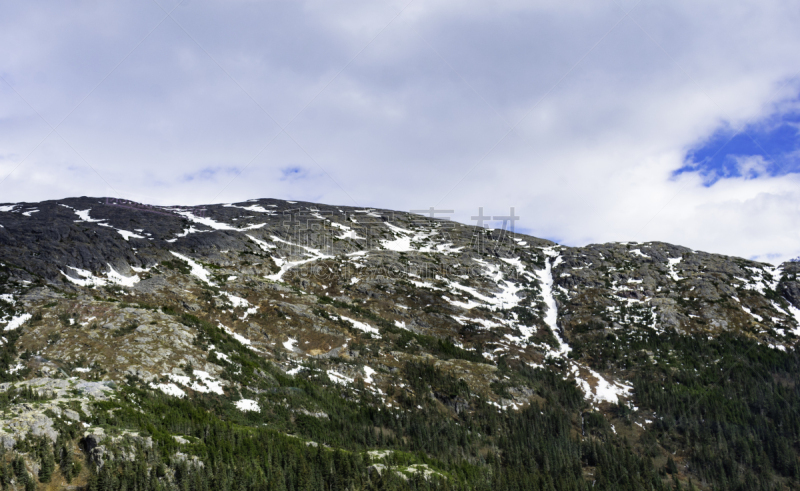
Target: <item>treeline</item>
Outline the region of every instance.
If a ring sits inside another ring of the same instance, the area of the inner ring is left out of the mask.
[[[514,490],[560,489],[569,490],[610,489],[618,490],[671,489],[649,459],[638,456],[601,424],[581,436],[579,430],[585,403],[577,387],[549,369],[533,369],[519,362],[500,360],[500,373],[532,388],[542,401],[520,411],[501,410],[471,393],[467,384],[426,363],[407,363],[403,369],[408,388],[394,384],[394,399],[401,407],[388,408],[358,380],[354,387],[341,387],[331,383],[324,371],[309,365],[302,376],[288,377],[219,329],[195,317],[184,315],[182,320],[200,330],[199,344],[214,344],[241,368],[225,370],[226,376],[245,387],[241,395],[258,400],[262,411],[242,413],[228,399],[210,394],[197,394],[189,400],[170,397],[151,390],[134,378],[115,401],[98,402],[94,424],[134,429],[155,439],[153,449],[140,449],[134,462],[109,461],[92,478],[89,490],[145,489],[220,490],[278,489],[283,490],[393,489]],[[372,449],[392,450],[387,458],[371,462],[365,452]],[[417,463],[432,471],[426,478],[409,470]],[[193,443],[179,445],[172,435],[183,435]],[[174,457],[179,450],[197,458]],[[308,416],[309,411],[324,412],[326,417]]]
[[[332,383],[325,370],[311,362],[296,377],[290,377],[216,327],[196,317],[181,314],[180,320],[198,329],[197,345],[213,344],[231,361],[219,360],[231,388],[226,396],[196,393],[182,400],[151,389],[146,381],[132,378],[118,390],[116,399],[95,402],[91,424],[113,435],[123,428],[152,438],[152,446],[123,439],[102,441],[106,451],[101,468],[94,461],[83,467],[71,457],[78,430],[64,427],[55,446],[42,439],[19,443],[14,451],[38,462],[39,475],[28,474],[17,455],[7,455],[0,467],[0,485],[7,490],[12,480],[27,487],[59,477],[73,479],[88,468],[88,491],[175,490],[455,490],[655,490],[696,489],[685,477],[704,490],[767,490],[799,487],[798,446],[800,439],[800,395],[796,383],[800,374],[800,359],[795,352],[781,352],[729,334],[712,339],[644,331],[605,338],[602,343],[578,345],[574,353],[599,368],[627,366],[633,375],[635,405],[658,415],[637,440],[629,441],[612,430],[607,416],[588,408],[580,390],[553,369],[535,369],[517,360],[498,359],[496,391],[501,394],[511,386],[528,386],[535,401],[523,410],[503,410],[470,392],[469,385],[426,362],[405,363],[400,377],[388,386],[395,406],[390,408],[359,379],[349,387]],[[243,397],[257,400],[260,411],[241,412],[231,402]],[[634,418],[633,408],[621,404],[613,410],[616,424]],[[6,396],[6,405],[13,399],[35,401],[39,395],[23,390]],[[390,450],[383,458],[369,457],[368,450]],[[623,342],[629,354],[619,354]]]
[[[5,382],[11,382],[21,380],[27,375],[29,370],[26,368],[17,369],[14,365],[16,361],[18,353],[16,343],[21,335],[22,329],[2,332],[2,336],[6,341],[0,344],[0,383]]]
[[[260,397],[261,412],[241,413],[226,399],[205,393],[188,400],[166,396],[141,386],[122,389],[118,400],[97,403],[95,424],[134,429],[155,439],[153,449],[139,449],[134,462],[109,461],[92,478],[89,490],[147,489],[218,490],[277,489],[281,490],[398,489],[509,490],[668,489],[650,462],[635,455],[605,430],[598,430],[582,440],[576,431],[583,403],[579,389],[548,371],[502,365],[505,371],[527,379],[546,402],[518,411],[502,411],[473,396],[465,383],[426,363],[407,363],[404,376],[412,385],[395,399],[403,406],[394,410],[381,406],[375,396],[357,385],[349,396],[312,370],[306,378],[284,379],[266,363],[255,370],[269,371],[286,391],[272,391]],[[364,452],[370,449],[393,450],[386,458],[372,463]],[[312,406],[328,415],[318,418],[286,409]],[[407,470],[414,464],[421,464],[434,471],[425,478]],[[172,435],[182,435],[193,443],[179,445]],[[178,450],[198,458],[175,458]],[[584,475],[585,467],[591,467],[593,475]]]
[[[705,334],[687,335],[674,332],[657,333],[651,329],[616,330],[613,335],[599,336],[596,332],[575,343],[572,355],[601,370],[625,370],[633,379],[635,403],[641,410],[653,410],[657,416],[637,445],[638,452],[647,458],[675,452],[676,470],[695,476],[695,481],[712,489],[747,490],[800,489],[800,358],[796,350],[783,351],[771,348],[748,337],[724,332],[710,338]]]
[[[746,338],[725,333],[711,340],[704,336],[666,335],[661,350],[670,349],[677,358],[669,364],[658,364],[646,370],[640,370],[634,382],[638,402],[656,411],[662,417],[654,422],[653,428],[656,438],[669,442],[688,457],[692,473],[722,489],[740,490],[781,489],[782,485],[800,487],[800,386],[800,357],[795,350],[784,352],[764,346]]]

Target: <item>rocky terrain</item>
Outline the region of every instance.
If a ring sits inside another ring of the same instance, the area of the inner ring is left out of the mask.
[[[332,487],[321,470],[308,489],[416,489],[422,487],[497,489],[790,489],[800,483],[800,398],[796,392],[800,302],[797,262],[777,266],[660,243],[617,243],[570,247],[507,231],[485,229],[406,213],[266,199],[196,208],[150,207],[128,202],[86,197],[44,202],[0,205],[0,302],[2,407],[0,484],[11,489],[81,486],[93,489],[231,489],[299,489],[302,472],[284,463],[268,465],[239,488],[215,480],[238,465],[220,457],[209,428],[242,428],[235,441],[268,437],[270,448],[344,459],[357,470],[331,472],[354,477]]]

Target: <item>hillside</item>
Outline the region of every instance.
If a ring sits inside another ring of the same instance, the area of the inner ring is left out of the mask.
[[[800,262],[775,266],[662,243],[615,243],[568,247],[532,237],[398,212],[266,199],[200,207],[146,207],[133,203],[86,197],[54,201],[0,205],[0,407],[0,485],[5,489],[60,489],[71,486],[102,490],[572,489],[800,489],[800,360],[796,346],[800,335]]]

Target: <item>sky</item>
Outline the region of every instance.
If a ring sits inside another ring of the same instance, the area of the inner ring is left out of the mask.
[[[148,0],[133,2],[7,2],[0,6],[0,202],[36,201],[74,196],[110,196],[159,205],[229,203],[262,197],[401,210],[453,210],[437,215],[470,224],[477,214],[504,216],[514,207],[516,231],[572,245],[614,241],[665,241],[697,249],[777,263],[800,255],[800,20],[800,3],[788,1],[703,2],[638,0],[514,1],[431,0],[347,1]]]

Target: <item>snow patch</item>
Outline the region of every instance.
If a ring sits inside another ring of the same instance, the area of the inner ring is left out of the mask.
[[[386,249],[391,251],[400,252],[408,252],[412,250],[411,245],[411,238],[407,236],[403,236],[390,241],[388,240],[381,240],[381,245]]]
[[[588,368],[583,368],[589,372],[590,376],[596,380],[596,384],[593,390],[591,385],[587,380],[580,378],[578,367],[574,364],[571,371],[575,377],[575,381],[588,397],[597,403],[604,402],[617,403],[621,397],[625,397],[631,395],[632,386],[618,382],[611,383],[595,371]]]
[[[189,211],[181,210],[183,211],[176,211],[175,213],[188,219],[193,222],[201,224],[216,230],[238,230],[237,228],[227,224],[219,222],[207,217],[198,217]]]
[[[163,392],[168,395],[176,397],[181,398],[185,397],[185,392],[181,389],[174,383],[161,383],[157,384],[153,383],[149,383],[150,387],[157,390],[161,390]]]
[[[759,315],[752,312],[749,308],[744,306],[745,305],[741,305],[742,309],[749,314],[759,322],[763,322],[763,317]]]
[[[351,384],[353,383],[354,379],[339,373],[332,370],[327,370],[326,372],[331,381],[340,385]]]
[[[242,206],[238,206],[233,204],[225,204],[224,207],[232,207],[241,209],[249,211],[270,214],[274,214],[276,210],[268,210],[259,205]],[[269,205],[272,206],[274,205]]]
[[[4,331],[8,331],[15,330],[22,326],[27,321],[32,318],[32,314],[24,313],[13,317],[4,328]]]
[[[399,227],[388,222],[383,222],[392,232],[395,238],[392,240],[381,240],[380,243],[385,249],[397,252],[408,252],[414,250],[421,252],[437,252],[447,254],[459,252],[462,248],[453,249],[451,243],[440,244],[436,245],[432,248],[429,246],[420,246],[421,242],[437,232],[425,233],[421,232],[416,234],[406,229]]]
[[[227,298],[235,308],[242,307],[247,307],[251,304],[247,300],[241,297],[236,296],[227,292],[219,292]]]
[[[114,229],[127,241],[129,241],[129,238],[135,238],[144,239],[145,237],[132,232],[120,229]]]
[[[110,283],[126,287],[131,287],[140,281],[140,278],[136,275],[129,277],[123,275],[119,273],[112,267],[108,264],[109,270],[106,274],[107,278],[96,277],[89,271],[70,266],[67,267],[71,269],[81,278],[74,278],[61,271],[60,272],[72,283],[83,287],[104,286]]]
[[[668,273],[671,278],[676,282],[684,278],[679,277],[675,269],[676,265],[681,262],[682,258],[674,258],[668,259]]]
[[[249,339],[244,337],[233,331],[226,326],[225,326],[220,322],[218,322],[218,327],[224,331],[238,341],[243,345],[249,348],[257,351],[252,345],[252,343]]]
[[[373,376],[376,372],[375,370],[368,366],[364,366],[363,368],[365,375],[364,379],[365,383],[373,384]]]
[[[343,316],[339,316],[341,319],[351,323],[354,328],[370,333],[380,338],[379,330],[365,323]]]
[[[90,214],[91,209],[87,209],[85,210],[74,210],[74,212],[80,219],[79,221],[87,222],[92,223],[100,223],[106,220],[91,219]]]
[[[85,287],[92,286],[103,286],[108,282],[104,279],[93,276],[91,272],[86,270],[70,266],[66,266],[73,270],[77,275],[82,277],[77,279],[70,276],[60,270],[61,274],[65,276],[67,280],[74,284]]]
[[[244,320],[249,316],[254,314],[258,311],[258,307],[249,307],[245,312],[241,318],[240,316],[240,320]]]
[[[213,351],[215,355],[218,358],[226,362],[231,363],[229,356],[225,353],[221,352],[217,350],[211,350],[211,349],[208,351]]]
[[[259,246],[262,251],[269,251],[269,249],[273,249],[277,246],[270,244],[265,241],[256,238],[251,235],[247,234],[245,235],[249,238]]]
[[[249,411],[253,411],[257,412],[261,410],[257,402],[257,401],[249,399],[242,399],[235,402],[235,406],[241,411],[245,412]]]
[[[558,317],[557,306],[553,294],[553,280],[552,271],[553,265],[558,263],[561,258],[553,248],[542,249],[546,255],[551,257],[556,256],[553,261],[545,259],[545,269],[536,272],[541,283],[542,297],[547,307],[544,320],[557,340],[559,346],[555,351],[548,354],[564,357],[571,349],[567,343],[561,338],[557,324]]]
[[[210,279],[211,273],[204,268],[200,264],[188,257],[178,253],[170,251],[171,254],[177,257],[182,260],[186,261],[190,266],[192,268],[190,274],[200,279],[206,283],[210,285],[214,284]]]
[[[201,370],[194,370],[193,373],[199,380],[192,382],[191,389],[197,392],[205,393],[212,392],[222,396],[224,393],[222,386],[222,382],[211,377],[209,373]]]
[[[291,246],[301,248],[307,252],[304,254],[312,258],[292,262],[282,258],[272,258],[279,267],[280,271],[273,275],[266,276],[265,278],[274,281],[283,281],[282,278],[287,271],[293,267],[317,260],[324,259],[329,259],[333,257],[323,254],[320,250],[300,245],[296,245],[272,235],[273,241],[285,243]]]
[[[129,277],[124,276],[116,271],[109,264],[109,271],[106,275],[109,282],[115,284],[126,287],[132,287],[141,280],[137,275]]]
[[[788,307],[789,312],[794,318],[797,324],[796,328],[792,331],[796,336],[800,336],[800,309],[796,308],[790,303]]]

